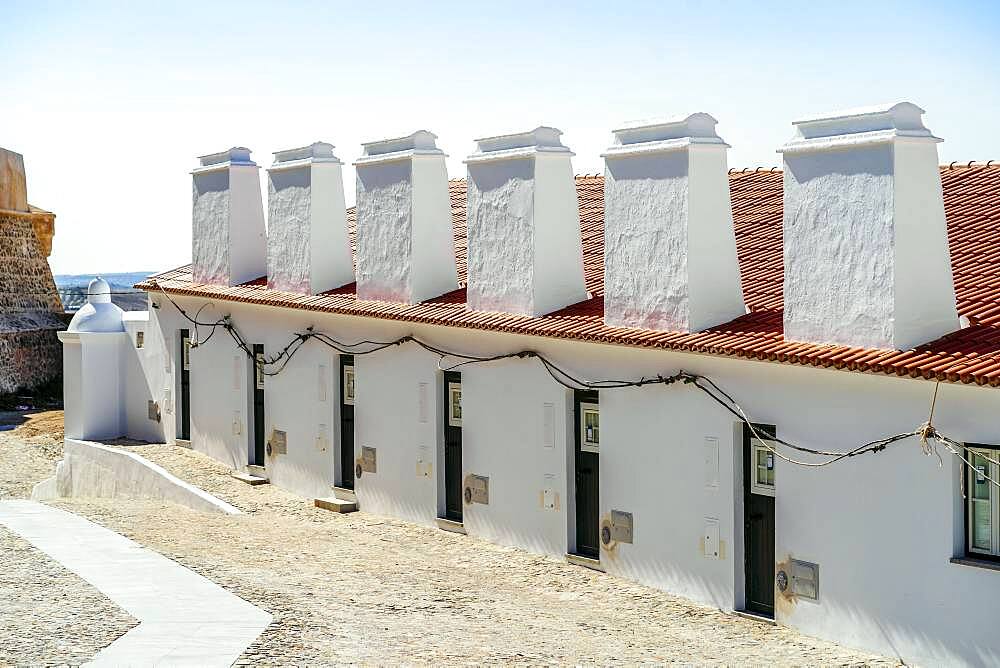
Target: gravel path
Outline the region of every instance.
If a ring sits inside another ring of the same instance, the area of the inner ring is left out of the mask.
[[[237,517],[208,515],[153,502],[71,501],[56,504],[94,520],[180,562],[273,614],[276,621],[240,660],[247,664],[454,664],[458,663],[595,664],[683,663],[705,665],[742,664],[795,665],[897,665],[894,661],[846,649],[784,628],[760,624],[697,605],[641,585],[512,548],[363,513],[340,515],[316,509],[306,500],[268,485],[251,487],[230,478],[226,468],[190,450],[161,444],[128,448],[247,512]]]
[[[56,462],[62,458],[62,426],[61,411],[50,411],[28,415],[20,413],[0,411],[0,427],[18,426],[10,431],[0,431],[0,498],[29,498],[33,487],[36,483],[53,475]]]
[[[13,533],[0,525],[0,555],[4,561],[0,572],[0,666],[80,665],[136,625],[137,621],[86,582]]]

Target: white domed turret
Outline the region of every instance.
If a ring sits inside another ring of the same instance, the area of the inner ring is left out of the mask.
[[[72,319],[68,328],[68,332],[125,332],[123,321],[123,311],[119,307],[112,303],[110,286],[106,281],[98,277],[91,281],[88,287],[88,303],[78,310]]]

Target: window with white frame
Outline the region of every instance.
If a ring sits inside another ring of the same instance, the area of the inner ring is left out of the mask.
[[[580,447],[582,451],[587,452],[599,453],[600,437],[600,416],[598,404],[581,402],[580,407]]]
[[[751,452],[751,493],[769,496],[775,496],[775,482],[774,469],[775,455],[772,447],[755,438],[752,443]]]
[[[188,338],[184,338],[182,348],[182,366],[183,370],[190,370],[190,360],[191,340]]]
[[[144,344],[144,331],[139,329],[136,333],[136,337],[135,342],[136,348],[143,348]]]
[[[982,556],[1000,558],[1000,495],[995,481],[1000,481],[1000,448],[970,446],[966,451],[966,458],[972,467],[967,467],[966,487],[967,509],[967,551],[970,556]]]

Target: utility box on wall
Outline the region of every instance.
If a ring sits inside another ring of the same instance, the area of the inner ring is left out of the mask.
[[[489,477],[469,474],[465,480],[463,495],[466,504],[478,503],[488,505],[489,501]]]
[[[376,448],[368,446],[362,446],[361,451],[361,455],[356,461],[356,466],[355,471],[356,477],[360,477],[364,473],[376,473],[377,469]]]

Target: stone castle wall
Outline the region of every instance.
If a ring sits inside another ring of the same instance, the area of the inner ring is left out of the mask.
[[[0,211],[0,393],[30,391],[59,378],[62,370],[62,349],[55,332],[65,328],[62,306],[47,259],[50,246],[53,214],[39,211]],[[39,232],[49,232],[46,238],[40,238]]]

